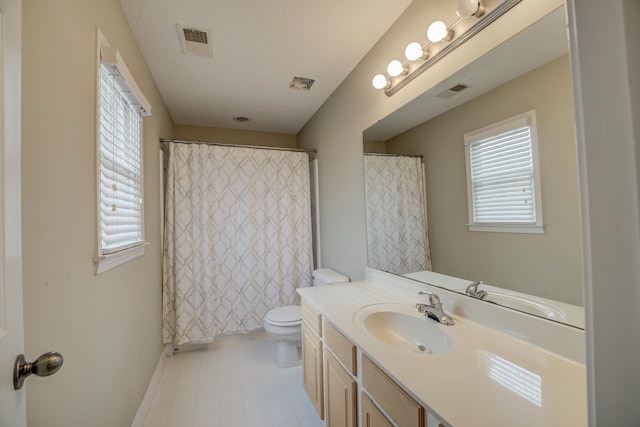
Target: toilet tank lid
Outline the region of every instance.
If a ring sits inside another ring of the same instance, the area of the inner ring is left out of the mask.
[[[313,271],[313,277],[314,279],[324,283],[341,283],[350,281],[349,277],[337,272],[330,268],[322,268]]]

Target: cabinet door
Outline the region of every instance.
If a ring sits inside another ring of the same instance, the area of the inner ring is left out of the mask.
[[[363,392],[361,395],[362,413],[362,418],[361,427],[393,427],[393,425],[382,413],[373,403],[367,395]]]
[[[399,426],[406,427],[424,427],[425,423],[425,411],[423,407],[410,396],[379,368],[366,356],[366,355],[362,355],[362,377],[363,387],[377,404],[390,418],[393,422]]]
[[[320,418],[324,420],[323,385],[322,360],[322,342],[303,321],[302,326],[302,351],[303,373],[303,384],[306,391]]]
[[[327,400],[327,427],[357,427],[357,383],[345,369],[340,364],[330,351],[325,350],[325,366],[326,378]]]

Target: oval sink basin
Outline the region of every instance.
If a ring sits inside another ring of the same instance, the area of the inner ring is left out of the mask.
[[[491,302],[510,308],[521,311],[527,312],[531,314],[550,319],[558,320],[562,320],[564,316],[561,311],[557,310],[546,304],[514,295],[510,295],[505,293],[489,292],[485,300]]]
[[[371,312],[362,317],[362,324],[367,332],[379,340],[400,350],[426,354],[441,353],[448,351],[453,344],[449,334],[442,330],[442,326],[434,320],[401,312],[388,310]]]

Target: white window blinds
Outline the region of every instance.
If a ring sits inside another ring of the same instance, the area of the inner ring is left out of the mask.
[[[100,30],[98,30],[97,96],[97,186],[98,252],[96,260],[98,274],[143,254],[145,246],[143,212],[142,116],[151,115],[151,106],[140,90],[117,50],[109,45]]]
[[[541,227],[541,213],[539,200],[535,136],[535,114],[531,112],[465,135],[470,215],[470,229],[480,229],[484,226],[496,226],[495,231],[541,232],[541,230],[527,229],[525,227]],[[525,226],[517,231],[512,225]]]
[[[143,241],[141,163],[141,114],[134,108],[123,94],[121,86],[117,84],[117,75],[112,66],[103,64],[100,71],[100,125],[99,134],[100,160],[99,189],[100,233],[102,254],[107,254],[130,247]]]

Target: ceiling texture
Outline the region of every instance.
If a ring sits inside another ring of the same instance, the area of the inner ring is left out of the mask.
[[[206,126],[296,134],[408,6],[411,0],[178,0],[120,0],[138,43],[175,124]],[[183,54],[182,31],[180,26],[207,32],[207,44],[204,48],[211,56]],[[309,90],[290,87],[294,76],[315,80]],[[247,122],[237,122],[234,117],[249,117]]]

